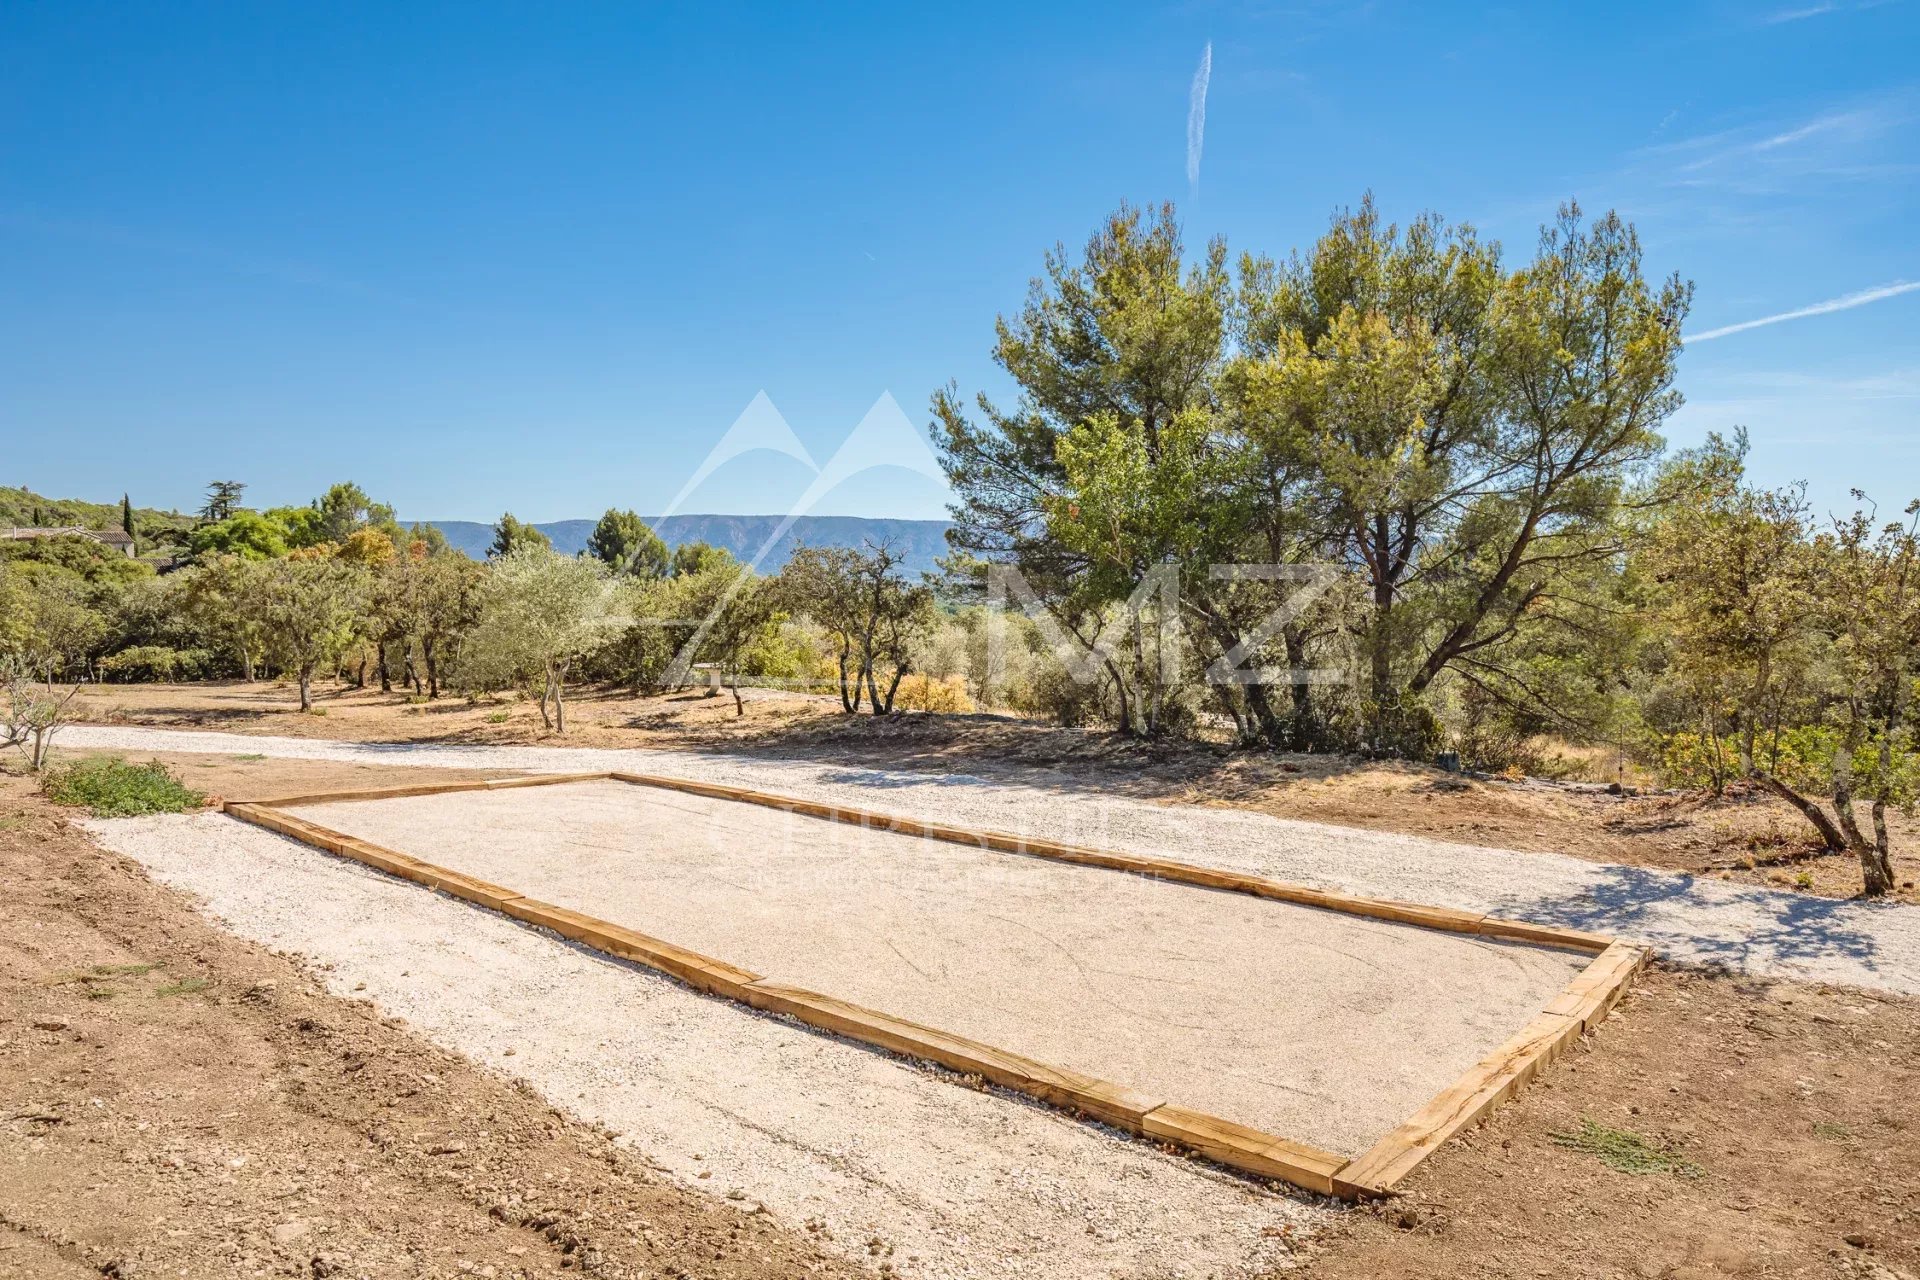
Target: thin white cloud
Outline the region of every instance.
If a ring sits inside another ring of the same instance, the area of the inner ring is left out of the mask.
[[[1823,3],[1807,7],[1780,11],[1765,17],[1762,21],[1767,25],[1776,25],[1809,19],[1837,11],[1840,6],[1834,3]]]
[[[1191,85],[1189,112],[1187,124],[1187,175],[1190,187],[1197,192],[1203,147],[1206,118],[1206,103],[1211,74],[1212,51],[1210,40],[1206,45]]]
[[[1798,127],[1775,134],[1754,144],[1752,150],[1758,152],[1768,151],[1799,142],[1807,138],[1838,129],[1871,123],[1871,115],[1863,112],[1840,112],[1820,117]]]
[[[1898,281],[1855,292],[1808,306],[1695,334],[1684,335],[1687,342],[1701,342],[1787,321],[1848,310],[1875,302],[1920,290],[1920,282]]]
[[[1697,175],[1707,171],[1748,174],[1752,165],[1763,162],[1773,167],[1831,164],[1832,156],[1823,150],[1791,151],[1797,144],[1821,135],[1840,133],[1844,142],[1862,140],[1883,131],[1888,126],[1890,113],[1883,107],[1874,107],[1830,112],[1785,129],[1756,137],[1745,131],[1734,130],[1650,148],[1649,152],[1669,154],[1682,159],[1676,172]],[[1783,150],[1792,152],[1789,156],[1772,155]]]
[[[1802,21],[1835,13],[1860,11],[1879,7],[1890,0],[1858,0],[1854,3],[1841,3],[1837,0],[1820,0],[1822,2],[1802,7],[1780,10],[1765,16],[1761,19],[1762,25],[1778,25]]]

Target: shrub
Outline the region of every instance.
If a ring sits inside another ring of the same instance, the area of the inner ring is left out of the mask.
[[[1105,682],[1083,682],[1074,678],[1061,663],[1049,654],[1035,660],[1025,685],[1008,690],[1008,700],[1016,712],[1028,717],[1053,721],[1065,727],[1079,727],[1110,716],[1104,706]]]
[[[101,659],[98,665],[103,679],[130,682],[163,682],[200,680],[206,678],[218,664],[215,655],[204,649],[177,649],[162,645],[141,645],[131,647]]]
[[[80,760],[49,773],[42,782],[43,792],[57,804],[85,807],[96,817],[129,817],[155,813],[177,813],[199,808],[207,802],[204,794],[186,787],[159,760],[138,766],[116,756]]]
[[[1826,726],[1798,726],[1758,736],[1754,750],[1757,765],[1799,790],[1821,792],[1832,787],[1832,770],[1839,739],[1838,731]],[[1665,785],[1691,789],[1718,789],[1740,777],[1737,742],[1731,734],[1716,738],[1684,730],[1661,741],[1658,771]],[[1905,809],[1920,788],[1920,757],[1904,743],[1895,743],[1890,753],[1890,802]],[[1869,739],[1852,758],[1852,780],[1857,791],[1867,793],[1879,786],[1879,743]]]
[[[939,680],[919,672],[903,677],[896,699],[896,705],[902,709],[942,713],[962,713],[974,711],[974,705],[966,693],[964,677],[956,675]]]

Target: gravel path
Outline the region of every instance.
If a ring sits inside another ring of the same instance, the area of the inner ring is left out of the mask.
[[[545,771],[624,769],[735,784],[991,828],[1253,871],[1294,881],[1613,933],[1654,947],[1667,959],[1720,966],[1754,975],[1828,982],[1920,995],[1920,910],[1899,904],[1872,905],[1737,885],[1675,873],[1286,820],[1236,810],[1162,805],[1114,797],[1084,784],[1040,775],[1019,785],[966,775],[884,771],[815,763],[660,750],[348,743],[115,726],[79,726],[62,731],[64,746],[265,755],[406,765]]]
[[[862,1262],[911,1278],[1038,1277],[1057,1279],[1266,1276],[1290,1263],[1292,1242],[1337,1218],[1328,1202],[1282,1194],[1006,1094],[972,1091],[944,1076],[710,997],[529,927],[217,814],[88,821],[95,840],[142,863],[159,881],[199,897],[208,913],[238,934],[309,959],[333,994],[370,1001],[441,1045],[525,1081],[555,1105],[614,1129],[669,1176],[750,1209],[755,1203]]]

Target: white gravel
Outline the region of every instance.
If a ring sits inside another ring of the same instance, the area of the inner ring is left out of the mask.
[[[690,948],[763,975],[1071,1069],[1336,1153],[1361,1154],[1528,1023],[1592,960],[1587,954],[1418,928],[832,822],[724,799],[603,781],[292,807],[292,815]]]
[[[237,933],[310,960],[334,995],[368,999],[442,1045],[527,1081],[555,1104],[613,1128],[675,1179],[748,1208],[761,1203],[789,1225],[824,1223],[832,1246],[871,1266],[887,1260],[903,1277],[1043,1277],[1066,1280],[1118,1277],[1252,1277],[1288,1266],[1290,1244],[1337,1216],[1330,1203],[1269,1190],[1005,1094],[973,1091],[937,1074],[684,988],[657,975],[221,815],[196,815],[87,822],[97,841],[142,863],[159,881],[200,897],[207,912]]]
[[[388,764],[559,772],[624,769],[736,784],[971,825],[1172,857],[1372,895],[1414,900],[1611,933],[1652,946],[1669,960],[1716,965],[1738,972],[1920,994],[1920,911],[1898,903],[1873,905],[1742,886],[1692,876],[1551,855],[1486,848],[1284,819],[1226,809],[1162,805],[1112,796],[1078,781],[1035,770],[1022,785],[958,774],[882,771],[814,763],[662,750],[349,743],[132,727],[80,726],[62,731],[66,746],[158,751],[237,753]]]

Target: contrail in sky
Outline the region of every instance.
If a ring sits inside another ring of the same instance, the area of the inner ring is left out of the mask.
[[[1846,310],[1920,290],[1920,282],[1899,281],[1859,291],[1797,309],[1723,327],[1696,334],[1684,335],[1687,342],[1705,341],[1781,322]]]
[[[1187,127],[1187,174],[1190,186],[1197,193],[1206,118],[1206,102],[1211,73],[1212,50],[1210,40],[1205,47],[1191,86],[1189,113]]]

